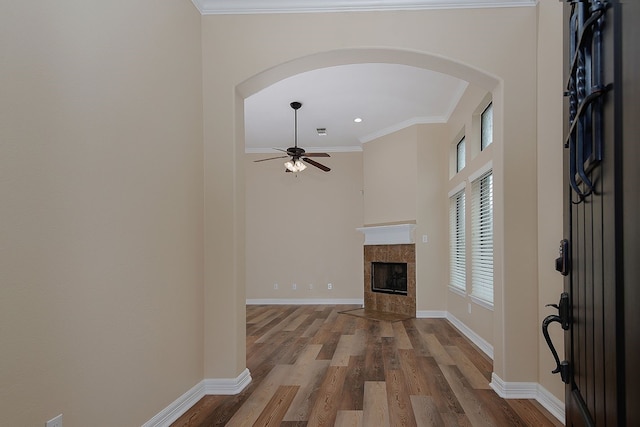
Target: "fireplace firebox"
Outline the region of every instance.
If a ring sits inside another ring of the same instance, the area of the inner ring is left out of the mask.
[[[378,292],[395,294],[400,295],[407,295],[407,263],[389,262],[372,262],[371,275],[371,288],[373,292]]]

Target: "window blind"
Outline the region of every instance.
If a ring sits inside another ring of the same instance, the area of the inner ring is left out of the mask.
[[[476,180],[472,182],[472,204],[471,208],[472,242],[472,257],[471,264],[472,284],[471,295],[489,303],[493,303],[493,186],[492,171],[489,171]]]
[[[465,222],[465,195],[464,190],[462,190],[450,197],[449,222],[450,234],[449,238],[450,246],[450,287],[466,292],[466,263]]]

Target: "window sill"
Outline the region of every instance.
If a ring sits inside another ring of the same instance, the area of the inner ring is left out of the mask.
[[[466,297],[466,292],[458,288],[457,288],[450,285],[448,287],[449,291],[463,297]]]
[[[485,300],[479,298],[473,295],[469,295],[470,298],[473,303],[491,311],[494,311],[494,304]]]

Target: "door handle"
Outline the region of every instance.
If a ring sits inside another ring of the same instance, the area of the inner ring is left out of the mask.
[[[550,324],[556,322],[560,324],[563,330],[568,330],[570,325],[569,296],[567,292],[562,292],[559,304],[548,304],[545,306],[550,306],[555,308],[559,311],[557,315],[550,315],[545,318],[542,323],[542,331],[546,342],[556,362],[556,367],[552,372],[553,374],[560,373],[562,381],[566,384],[568,384],[570,380],[570,364],[565,360],[561,362],[549,335],[548,328]]]

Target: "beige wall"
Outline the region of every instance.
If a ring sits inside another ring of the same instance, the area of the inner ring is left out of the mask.
[[[563,135],[562,110],[564,77],[562,59],[562,3],[551,0],[541,0],[539,8],[539,22],[544,31],[538,31],[538,135],[537,157],[538,187],[537,191],[538,203],[538,263],[539,297],[538,301],[539,315],[538,323],[541,324],[545,316],[558,313],[544,305],[551,303],[557,303],[563,288],[563,280],[561,275],[555,271],[555,259],[558,255],[559,242],[564,236],[562,228],[562,177]],[[555,363],[541,333],[538,337],[539,355],[539,383],[560,398],[564,396],[564,385],[558,376],[550,373],[555,367]],[[561,357],[563,353],[563,331],[558,327],[550,327],[551,336]]]
[[[0,22],[0,234],[0,424],[8,426],[37,426],[63,412],[65,427],[141,425],[203,379],[203,308],[202,304],[203,246],[202,90],[201,85],[200,15],[190,2],[121,1],[101,3],[61,1],[57,2],[3,2]]]
[[[220,41],[230,39],[225,35],[213,35],[216,28],[209,25],[203,25],[202,41],[204,142],[204,200],[205,212],[204,243],[205,247],[204,268],[204,372],[206,378],[220,378],[235,379],[246,369],[245,316],[246,291],[245,283],[245,198],[244,143],[235,143],[244,140],[244,122],[243,99],[236,93],[235,85],[228,86],[228,80],[234,72],[224,59],[215,54],[218,49],[231,50],[230,45]]]
[[[412,126],[379,138],[363,145],[364,173],[364,225],[371,225],[402,222],[409,223],[414,223],[416,219],[416,200],[417,166],[416,154],[417,150],[417,126]]]
[[[303,299],[308,298],[330,300],[363,298],[363,235],[355,229],[362,226],[363,208],[362,186],[363,177],[362,152],[347,153],[331,153],[331,158],[319,160],[332,169],[328,174],[311,166],[300,174],[284,173],[283,159],[257,163],[253,160],[265,158],[270,155],[256,154],[246,155],[246,299]],[[334,289],[328,290],[327,283],[332,283]],[[295,282],[297,290],[291,289]],[[279,290],[273,289],[276,282]]]
[[[446,201],[447,189],[447,166],[448,146],[443,142],[447,140],[447,124],[418,125],[416,160],[417,164],[416,205],[417,218],[415,234],[416,244],[416,305],[417,311],[442,311],[446,309],[446,286],[448,278],[448,262],[449,258],[448,243],[448,205]],[[423,235],[427,235],[427,243],[422,241]]]

